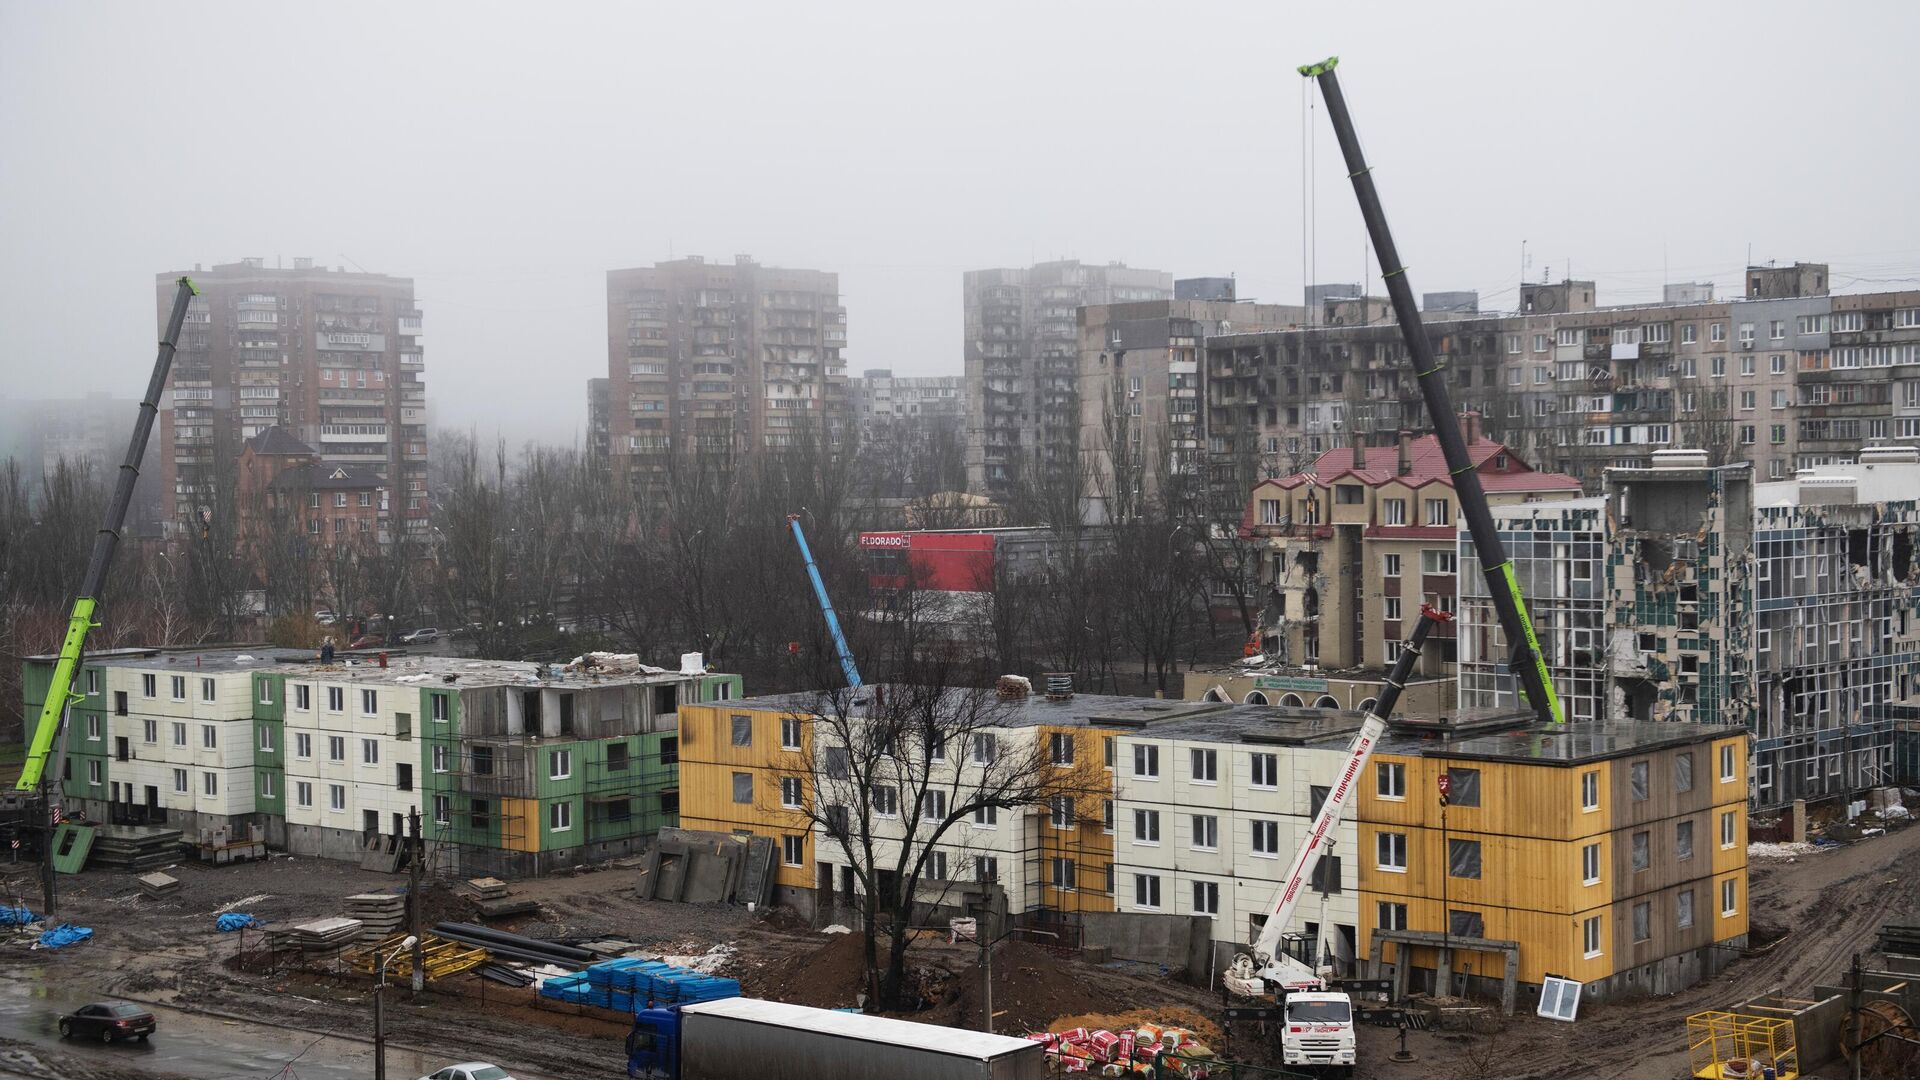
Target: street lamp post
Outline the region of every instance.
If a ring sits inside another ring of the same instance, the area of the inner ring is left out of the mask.
[[[374,1037],[375,1067],[374,1080],[385,1080],[384,999],[385,975],[388,964],[402,952],[409,950],[418,942],[417,936],[409,935],[393,950],[382,958],[377,970],[376,985],[374,989]]]
[[[991,1034],[994,1030],[992,996],[992,974],[991,963],[993,947],[1010,936],[1022,932],[1044,936],[1058,938],[1057,934],[1051,932],[1015,927],[1009,929],[990,941],[982,937],[981,960],[983,971],[983,992],[984,1032]]]

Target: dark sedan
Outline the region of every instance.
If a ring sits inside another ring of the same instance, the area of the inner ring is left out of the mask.
[[[134,1037],[144,1042],[157,1028],[155,1015],[140,1006],[121,1002],[107,1002],[87,1005],[59,1019],[59,1031],[62,1037],[81,1038],[94,1038],[107,1043]]]

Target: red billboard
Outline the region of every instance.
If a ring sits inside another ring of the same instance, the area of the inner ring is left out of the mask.
[[[981,533],[906,532],[871,532],[860,534],[859,545],[870,559],[870,585],[876,589],[913,589],[938,592],[985,592],[991,589],[994,564],[995,536]]]

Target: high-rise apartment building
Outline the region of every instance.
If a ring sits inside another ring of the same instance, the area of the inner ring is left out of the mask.
[[[957,376],[904,377],[895,375],[891,369],[866,369],[862,375],[849,380],[849,394],[854,415],[862,433],[891,422],[926,423],[950,420],[963,421],[965,414],[964,379]]]
[[[1180,299],[1089,305],[1081,311],[1078,327],[1079,362],[1076,392],[1079,411],[1081,459],[1090,467],[1090,517],[1096,521],[1111,520],[1113,500],[1124,495],[1123,486],[1138,494],[1154,494],[1161,474],[1156,456],[1166,453],[1166,475],[1199,477],[1206,464],[1200,397],[1200,360],[1212,336],[1300,326],[1305,322],[1305,307],[1235,302],[1229,296],[1218,300]],[[1231,293],[1232,278],[1179,280],[1175,288],[1188,294]],[[1116,459],[1129,476],[1124,486],[1116,473]],[[1261,478],[1249,471],[1246,484]]]
[[[969,271],[965,274],[963,295],[967,418],[967,470],[970,490],[992,495],[1006,495],[1024,469],[1076,461],[1080,430],[1078,309],[1084,306],[1170,299],[1174,286],[1169,274],[1112,263],[1100,267],[1071,260],[1038,264],[1030,268]]]
[[[217,511],[229,497],[243,442],[280,425],[317,452],[321,461],[375,470],[397,496],[396,514],[412,532],[427,528],[427,444],[420,311],[415,303],[412,279],[314,266],[311,259],[295,258],[291,269],[266,267],[260,258],[189,272],[201,294],[192,301],[161,409],[159,447],[167,518],[175,524]],[[158,319],[164,325],[181,271],[157,275]]]
[[[848,413],[845,369],[846,319],[835,272],[761,266],[743,254],[727,265],[696,256],[608,273],[608,427],[611,455],[616,471],[639,489],[665,468],[671,453],[745,454],[838,437]]]

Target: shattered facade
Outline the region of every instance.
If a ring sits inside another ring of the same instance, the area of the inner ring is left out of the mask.
[[[1609,712],[1613,718],[1744,724],[1754,735],[1751,797],[1756,808],[1778,807],[1796,799],[1821,800],[1892,782],[1893,727],[1920,674],[1920,611],[1913,546],[1920,529],[1920,455],[1904,447],[1865,451],[1859,464],[1815,466],[1793,481],[1755,485],[1746,463],[1709,469],[1698,460],[1665,467],[1608,470]]]
[[[1498,505],[1491,510],[1548,663],[1556,694],[1568,720],[1596,720],[1605,717],[1606,675],[1602,660],[1606,643],[1606,600],[1604,499]],[[1463,525],[1459,533],[1460,593],[1456,624],[1458,697],[1460,708],[1524,708],[1509,662],[1510,651],[1471,540]]]

